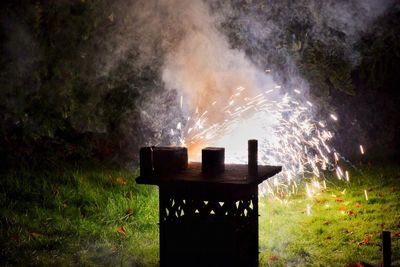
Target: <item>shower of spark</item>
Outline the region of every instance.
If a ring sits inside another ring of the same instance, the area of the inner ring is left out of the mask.
[[[316,121],[311,110],[313,106],[309,101],[298,100],[295,96],[301,93],[298,89],[294,89],[295,97],[287,94],[280,96],[278,100],[270,100],[277,98],[271,96],[275,90],[271,89],[257,95],[246,94],[246,88],[238,87],[226,102],[222,104],[210,99],[209,110],[200,110],[196,108],[194,116],[188,116],[185,122],[179,123],[173,131],[179,140],[179,145],[188,147],[190,161],[199,160],[201,148],[207,146],[220,146],[226,148],[226,163],[247,163],[247,148],[243,140],[252,139],[259,139],[259,161],[263,164],[278,164],[284,166],[281,173],[261,185],[260,190],[262,194],[271,194],[275,196],[282,197],[296,193],[298,181],[306,177],[310,182],[306,184],[308,197],[317,194],[326,187],[324,174],[326,170],[336,173],[338,179],[349,181],[349,172],[339,167],[339,154],[328,144],[333,137],[332,133],[329,129],[327,120]],[[223,113],[222,120],[218,123],[210,123],[209,116],[219,115]],[[329,119],[337,123],[338,117],[332,114]],[[280,85],[274,88],[279,89]]]

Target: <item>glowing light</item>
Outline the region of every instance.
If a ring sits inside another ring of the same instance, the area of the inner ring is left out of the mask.
[[[368,196],[366,188],[364,191],[365,200],[368,201]]]
[[[330,114],[330,117],[335,121],[339,120],[338,119],[334,114]]]
[[[337,163],[339,161],[338,154],[335,152],[334,153],[335,162]]]
[[[297,181],[305,177],[315,177],[311,183],[306,185],[307,196],[311,197],[319,193],[321,189],[326,189],[326,184],[324,180],[324,171],[335,171],[338,178],[348,180],[348,173],[342,171],[339,165],[339,153],[330,147],[329,143],[333,136],[329,129],[327,122],[323,120],[315,120],[311,109],[312,103],[303,106],[303,102],[287,94],[280,96],[274,96],[270,99],[272,90],[266,90],[261,93],[252,95],[251,91],[245,91],[245,87],[239,86],[225,102],[215,106],[216,101],[210,101],[209,109],[204,111],[196,107],[194,114],[190,114],[185,122],[180,125],[174,133],[180,145],[187,144],[191,161],[200,161],[200,150],[206,146],[215,146],[226,147],[225,163],[247,163],[247,152],[246,139],[259,139],[259,164],[282,165],[282,172],[273,179],[267,181],[260,186],[260,194],[267,193],[276,196],[289,195],[297,190]],[[332,119],[337,120],[337,117],[331,114]],[[278,85],[274,87],[279,89]]]
[[[362,145],[358,146],[360,147],[360,151],[363,156],[364,154],[364,149]]]

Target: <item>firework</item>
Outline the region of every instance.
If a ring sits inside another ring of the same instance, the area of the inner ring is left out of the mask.
[[[364,191],[365,200],[368,201],[368,196],[366,188]]]
[[[316,194],[326,187],[324,171],[335,171],[338,179],[345,179],[349,182],[349,173],[339,166],[340,155],[329,144],[334,135],[329,129],[327,120],[316,120],[312,111],[313,106],[311,102],[301,99],[300,90],[296,89],[293,96],[287,94],[274,98],[270,96],[275,89],[282,88],[278,85],[256,95],[252,94],[242,86],[238,87],[224,104],[216,105],[217,101],[210,100],[209,110],[200,110],[196,108],[193,116],[189,116],[186,122],[179,123],[174,134],[179,136],[179,144],[188,147],[190,160],[199,160],[200,148],[206,146],[218,146],[225,147],[227,152],[226,161],[230,163],[245,163],[247,159],[246,146],[243,145],[243,140],[254,139],[259,139],[259,160],[261,164],[277,164],[283,166],[282,172],[275,178],[264,183],[260,188],[261,193],[268,193],[282,195],[289,195],[297,191],[297,180],[304,178],[311,178],[312,182],[307,185],[307,195],[312,196]],[[330,118],[335,122],[339,121],[337,116],[331,113]],[[215,113],[221,118],[217,123],[214,119]]]

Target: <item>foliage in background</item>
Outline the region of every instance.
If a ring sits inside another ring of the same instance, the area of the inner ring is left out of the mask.
[[[333,113],[339,117],[339,121],[329,125],[338,137],[334,139],[334,147],[348,158],[356,158],[358,144],[362,144],[371,152],[370,156],[377,158],[390,158],[398,154],[400,143],[396,136],[400,136],[400,114],[397,108],[400,97],[398,90],[400,67],[399,27],[400,7],[399,3],[394,3],[374,19],[368,15],[372,10],[364,10],[358,6],[352,6],[356,3],[377,3],[377,9],[384,6],[384,2],[364,1],[314,1],[310,0],[292,1],[239,1],[231,0],[233,11],[222,26],[223,31],[226,32],[233,47],[245,50],[248,56],[262,69],[271,69],[275,79],[286,88],[307,87],[318,117],[325,118]],[[210,1],[218,12],[218,1]],[[345,10],[338,9],[337,5],[349,8]]]
[[[385,17],[375,27],[373,32],[365,37],[360,44],[363,53],[362,62],[360,65],[361,80],[366,84],[364,85],[376,90],[385,91],[396,91],[400,82],[399,72],[400,60],[400,5],[397,5],[395,8],[391,9]]]
[[[56,160],[69,161],[77,161],[93,157],[111,159],[129,154],[127,160],[133,157],[131,150],[136,154],[137,145],[143,142],[144,134],[137,126],[140,122],[138,103],[146,98],[149,92],[161,89],[156,73],[150,68],[133,69],[134,63],[117,62],[115,68],[108,68],[110,57],[119,46],[108,39],[117,29],[109,1],[12,1],[3,3],[0,13],[1,22],[0,35],[1,40],[0,49],[2,55],[0,63],[0,140],[3,159],[12,162],[35,157],[37,162]],[[135,53],[125,60],[135,61]],[[127,125],[127,121],[133,122],[134,127]],[[127,142],[127,138],[134,139]]]
[[[80,162],[94,159],[118,162],[131,162],[136,158],[138,146],[148,143],[168,143],[162,139],[163,132],[169,124],[176,125],[174,119],[164,115],[177,113],[176,92],[165,90],[159,74],[159,69],[162,64],[164,51],[178,42],[180,33],[176,33],[170,40],[152,45],[151,57],[143,54],[141,38],[145,39],[147,35],[129,37],[130,42],[126,43],[126,23],[139,27],[129,15],[130,2],[98,0],[90,1],[2,1],[0,14],[0,151],[2,164],[9,162],[18,165],[25,161],[28,166],[35,163],[53,166],[60,162]],[[275,78],[284,84],[295,84],[299,82],[295,77],[304,77],[310,86],[311,96],[317,98],[328,109],[336,109],[335,94],[342,94],[347,97],[368,95],[365,101],[373,100],[374,94],[364,93],[371,89],[383,91],[394,91],[398,83],[399,53],[399,9],[397,5],[379,19],[375,26],[362,33],[364,38],[359,42],[354,42],[352,35],[332,27],[323,17],[322,3],[312,1],[237,1],[231,0],[232,12],[228,14],[221,28],[228,36],[232,47],[245,50],[250,58],[261,68],[269,67],[275,70]],[[222,9],[223,2],[209,0],[215,13]],[[157,107],[157,115],[146,112],[149,104]],[[388,125],[396,125],[398,116],[388,121]]]

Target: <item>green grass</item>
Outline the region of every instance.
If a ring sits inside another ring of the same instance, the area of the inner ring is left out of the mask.
[[[389,166],[382,168],[365,168],[361,173],[355,171],[350,183],[338,181],[334,178],[330,178],[328,188],[315,197],[305,197],[304,190],[287,201],[271,198],[260,198],[260,254],[262,266],[347,266],[353,262],[368,264],[379,267],[381,260],[381,242],[380,235],[383,229],[398,235],[400,231],[400,170],[398,166]],[[392,241],[393,260],[394,266],[400,266],[400,236],[393,236]],[[308,204],[311,208],[311,212],[307,215],[306,208]],[[367,190],[368,202],[365,198],[364,190]]]
[[[111,170],[103,170],[87,171],[78,170],[40,174],[22,171],[2,177],[0,181],[1,233],[0,239],[1,243],[0,265],[29,266],[157,266],[159,258],[158,227],[158,189],[153,186],[136,185],[134,179],[138,172]],[[346,266],[353,262],[361,262],[378,266],[381,260],[380,243],[380,232],[387,229],[398,236],[392,236],[393,266],[400,266],[400,166],[387,166],[385,167],[363,167],[363,174],[354,172],[351,178],[351,183],[340,182],[333,178],[328,181],[328,188],[313,198],[305,197],[304,188],[299,188],[299,193],[285,201],[269,197],[260,198],[260,266]],[[306,213],[306,205],[311,205],[311,215]],[[368,202],[364,197],[364,189],[368,190]]]
[[[138,173],[126,171],[74,171],[57,174],[52,173],[40,176],[29,172],[2,178],[1,183],[0,201],[1,205],[1,236],[2,252],[0,265],[39,265],[68,266],[72,265],[83,266],[113,266],[118,265],[151,266],[158,264],[158,193],[156,187],[138,186],[133,182]],[[124,227],[126,234],[116,232],[119,227]]]

